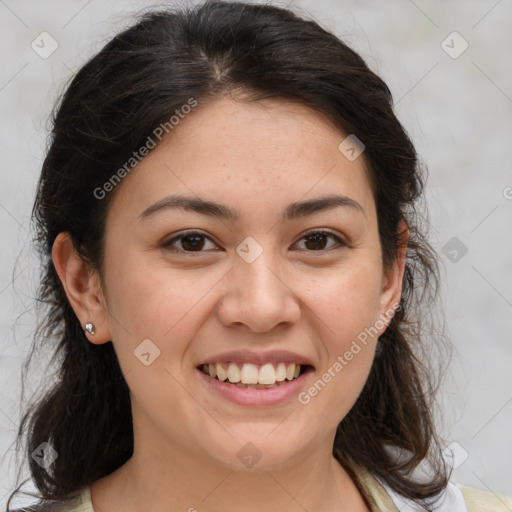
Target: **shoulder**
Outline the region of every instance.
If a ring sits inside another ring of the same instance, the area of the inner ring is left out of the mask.
[[[42,502],[29,506],[11,511],[12,512],[94,512],[91,501],[90,488],[87,487],[67,496],[66,499],[56,502]]]
[[[512,512],[512,499],[504,495],[458,484],[450,481],[446,488],[437,499],[433,507],[436,512]],[[370,510],[377,512],[393,512],[409,510],[421,511],[425,512],[425,508],[421,507],[399,494],[378,478],[365,470],[358,468],[355,472],[356,480],[360,485],[361,490],[370,505]]]
[[[476,488],[460,485],[458,486],[463,495],[465,503],[469,512],[512,512],[512,499],[502,494],[480,490]]]

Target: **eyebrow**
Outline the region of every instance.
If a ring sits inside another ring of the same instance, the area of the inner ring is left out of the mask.
[[[202,214],[211,217],[223,219],[230,221],[237,221],[241,216],[240,211],[222,204],[196,197],[191,197],[179,195],[173,195],[166,197],[145,209],[139,216],[139,220],[144,220],[151,217],[157,213],[174,209],[182,209]],[[316,213],[337,207],[344,207],[361,213],[366,217],[365,211],[358,202],[346,196],[340,195],[331,195],[323,197],[292,203],[287,206],[281,216],[279,222],[283,222],[305,217]]]

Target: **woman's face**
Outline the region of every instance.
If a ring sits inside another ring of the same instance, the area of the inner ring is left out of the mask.
[[[323,444],[331,449],[336,427],[355,402],[367,378],[373,360],[377,337],[385,330],[400,297],[402,269],[398,264],[389,274],[383,275],[376,211],[363,156],[353,159],[353,152],[338,149],[345,136],[305,106],[275,101],[247,104],[223,98],[196,108],[119,184],[107,216],[103,288],[106,319],[97,326],[111,339],[131,393],[136,448],[155,453],[178,452],[230,467],[278,467]],[[261,384],[244,387],[228,381],[240,379]],[[301,375],[295,380],[293,365],[301,365]],[[203,371],[227,378],[224,383]]]

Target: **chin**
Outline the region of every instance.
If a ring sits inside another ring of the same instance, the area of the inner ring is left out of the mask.
[[[284,468],[303,452],[302,439],[295,442],[293,438],[287,437],[284,444],[282,437],[276,435],[274,439],[272,434],[268,435],[276,425],[269,429],[267,424],[258,433],[253,427],[251,435],[233,435],[234,438],[222,439],[218,445],[214,442],[208,446],[210,456],[231,471],[274,471]]]

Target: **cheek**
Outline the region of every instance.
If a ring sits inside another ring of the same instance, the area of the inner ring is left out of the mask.
[[[330,347],[344,350],[345,345],[374,324],[378,316],[380,301],[381,277],[378,265],[360,263],[334,270],[320,278],[312,279],[314,285],[307,291],[308,303],[323,324]]]
[[[174,355],[183,350],[186,341],[191,335],[194,324],[196,329],[201,322],[202,304],[219,280],[219,276],[211,271],[203,270],[183,271],[173,270],[162,265],[149,264],[139,259],[132,261],[126,259],[121,263],[111,266],[107,285],[109,290],[108,299],[112,337],[120,350],[132,350],[145,339],[150,339],[164,352],[172,351]]]
[[[200,279],[185,279],[183,275],[164,268],[126,260],[121,264],[111,268],[109,286],[109,309],[111,313],[109,320],[115,352],[127,383],[137,403],[147,411],[158,411],[164,402],[171,412],[179,409],[183,391],[179,383],[183,380],[180,376],[182,362],[190,339],[201,321],[198,317],[200,300],[214,284],[205,283]]]
[[[346,272],[341,272],[316,284],[315,290],[309,296],[309,300],[314,310],[317,328],[322,334],[322,350],[326,352],[322,360],[322,367],[317,369],[316,377],[298,398],[300,403],[306,407],[316,422],[325,422],[334,428],[352,408],[364,386],[373,363],[377,338],[375,328],[375,323],[378,312],[380,275],[374,269],[362,267]]]

